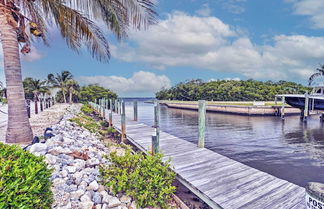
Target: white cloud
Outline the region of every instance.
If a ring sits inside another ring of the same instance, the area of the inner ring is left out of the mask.
[[[324,12],[323,14],[324,6],[324,1],[322,0],[286,0],[286,2],[291,3],[293,4],[294,12],[294,14],[299,15],[309,16],[311,22],[313,26],[313,27],[323,29],[324,27]]]
[[[120,95],[141,94],[152,95],[163,88],[171,88],[171,81],[167,76],[163,75],[157,75],[153,73],[149,72],[140,71],[133,73],[132,77],[128,78],[117,76],[82,76],[76,79],[85,84],[98,84],[106,88],[108,88],[116,92]]]
[[[224,23],[216,17],[204,17],[190,16],[184,13],[175,12],[166,19],[146,30],[148,31],[132,33],[129,38],[136,44],[130,45],[114,46],[112,51],[115,58],[131,62],[143,62],[159,69],[176,66],[187,66],[194,67],[198,69],[207,69],[218,72],[235,72],[250,78],[261,79],[305,79],[322,60],[324,53],[324,37],[311,37],[299,35],[291,36],[281,35],[273,37],[273,45],[259,45],[253,44],[247,36],[242,34],[234,28]]]
[[[211,15],[211,8],[210,8],[208,3],[204,3],[206,4],[203,4],[201,8],[196,11],[196,12],[198,15],[206,17]]]
[[[221,2],[223,9],[224,9],[234,14],[240,14],[246,11],[245,10],[244,6],[241,4],[247,1],[245,0],[217,0]]]

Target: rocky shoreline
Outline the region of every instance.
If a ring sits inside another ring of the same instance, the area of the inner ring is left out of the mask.
[[[52,208],[57,209],[106,209],[110,208],[119,209],[136,209],[136,204],[130,197],[123,195],[118,197],[111,195],[105,187],[100,184],[101,179],[99,169],[99,164],[109,164],[109,161],[103,156],[108,154],[112,151],[105,146],[96,134],[93,134],[69,121],[73,117],[80,112],[80,105],[75,104],[68,107],[61,121],[57,124],[52,126],[54,136],[46,141],[46,143],[39,143],[32,145],[29,149],[32,153],[39,156],[41,155],[45,156],[45,160],[53,171],[51,179],[53,183],[52,189],[54,196],[54,203]]]

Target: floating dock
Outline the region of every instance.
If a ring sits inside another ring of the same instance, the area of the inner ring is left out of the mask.
[[[256,116],[280,116],[282,106],[254,106],[232,105],[225,105],[207,104],[206,108],[207,112],[214,112],[218,113],[235,114],[241,115]],[[197,111],[198,109],[198,104],[193,103],[189,103],[165,102],[161,102],[161,104],[165,105],[170,108],[193,110]],[[285,107],[285,114],[288,115],[298,115],[301,113],[300,109],[296,108],[289,107]]]
[[[248,166],[212,151],[205,148],[198,148],[197,145],[162,131],[160,133],[160,149],[164,156],[164,160],[171,158],[171,165],[173,170],[177,175],[177,179],[212,208],[237,209],[302,209],[306,208],[305,199],[305,189],[294,184]],[[151,149],[153,128],[142,123],[126,118],[126,138],[136,147],[146,153]],[[117,130],[121,132],[121,115],[112,112],[112,124]],[[108,119],[110,110],[105,110],[105,115]]]

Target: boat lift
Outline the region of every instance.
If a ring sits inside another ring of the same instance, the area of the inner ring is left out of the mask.
[[[319,111],[324,111],[324,87],[317,87],[315,88],[314,88],[311,94],[305,93],[304,95],[300,94],[285,94],[277,95],[276,94],[275,99],[276,104],[278,99],[281,99],[282,103],[282,105],[280,111],[280,115],[283,120],[285,117],[285,108],[286,104],[288,104],[293,107],[301,109],[301,111],[300,118],[305,122],[307,121],[307,117],[311,114],[319,114]],[[321,122],[324,122],[324,112],[320,112],[321,116],[320,117]]]

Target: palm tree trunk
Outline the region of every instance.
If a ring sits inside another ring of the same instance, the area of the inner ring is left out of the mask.
[[[5,11],[2,7],[0,10],[0,29],[1,41],[3,50],[4,62],[4,70],[5,74],[7,91],[8,107],[8,123],[6,137],[6,143],[26,143],[31,141],[33,136],[32,130],[29,121],[27,114],[27,110],[22,82],[21,67],[19,49],[16,32],[14,27],[9,24],[6,17]]]
[[[73,96],[72,89],[70,89],[69,92],[69,103],[72,104],[73,102]]]
[[[63,89],[62,91],[64,102],[65,103],[67,103],[66,95]]]

